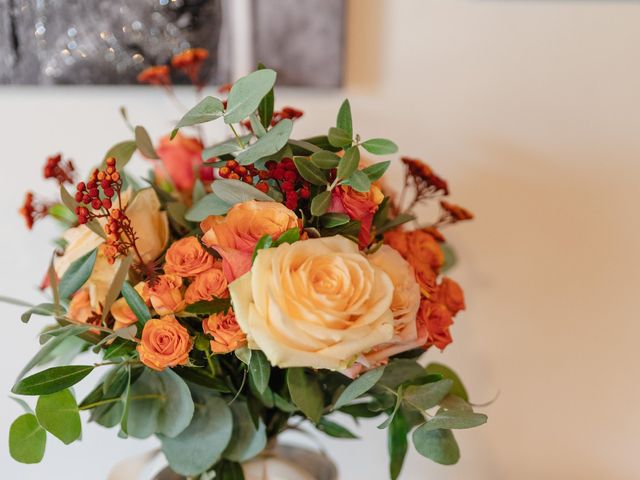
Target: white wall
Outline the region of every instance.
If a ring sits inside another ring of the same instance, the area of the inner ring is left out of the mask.
[[[640,175],[640,69],[638,65],[640,3],[623,1],[353,0],[350,11],[348,92],[280,92],[281,104],[294,104],[308,113],[296,128],[300,136],[328,127],[343,96],[351,97],[357,129],[364,135],[389,136],[398,142],[403,153],[426,159],[450,181],[455,200],[475,211],[478,220],[448,233],[462,260],[453,274],[466,288],[469,309],[454,326],[455,343],[442,354],[429,355],[454,367],[463,375],[476,403],[487,401],[500,392],[498,400],[487,409],[491,421],[480,429],[458,434],[464,456],[457,467],[438,467],[412,453],[402,479],[630,479],[640,477],[636,448],[640,430],[637,338],[640,334],[637,297],[640,284],[640,222],[636,207]],[[87,166],[99,159],[106,148],[127,134],[117,115],[117,106],[126,104],[132,117],[158,135],[168,130],[174,111],[160,93],[139,88],[73,89],[0,89],[0,126],[5,183],[0,190],[5,225],[0,238],[1,293],[36,299],[32,288],[46,267],[53,228],[44,224],[27,234],[15,213],[23,191],[36,185],[42,158],[59,149]],[[66,448],[51,441],[42,466],[22,467],[10,461],[4,448],[0,449],[0,468],[7,478],[103,478],[112,461],[149,448],[149,443],[117,440],[115,432],[87,427],[82,443]],[[360,431],[368,440],[353,443],[322,440],[341,467],[342,479],[386,479],[385,440],[372,423]],[[5,332],[0,353],[0,388],[7,392],[18,369],[36,349],[37,318],[30,327],[20,324],[17,309],[2,306]],[[0,430],[6,432],[19,407],[3,399]],[[398,183],[400,169],[395,167],[391,183]]]

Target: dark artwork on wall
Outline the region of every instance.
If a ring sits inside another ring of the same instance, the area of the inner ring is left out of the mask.
[[[238,57],[233,50],[238,39],[247,36],[245,43],[251,46],[244,63],[256,64],[260,62],[279,71],[279,85],[318,87],[336,87],[342,84],[342,63],[344,52],[344,0],[252,0],[248,2],[251,12],[246,22],[233,22],[234,0],[0,0],[0,84],[134,84],[138,73],[149,65],[166,64],[173,55],[189,48],[206,48],[210,55],[202,70],[208,83],[219,84],[231,81]],[[177,84],[185,79],[175,78]]]

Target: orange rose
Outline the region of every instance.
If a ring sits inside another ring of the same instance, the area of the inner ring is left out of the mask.
[[[212,352],[218,354],[225,354],[247,345],[246,337],[237,323],[235,315],[231,308],[227,313],[220,313],[212,315],[203,321],[203,331],[214,338],[210,343]]]
[[[183,283],[182,278],[175,275],[167,274],[158,277],[154,283],[147,282],[144,287],[143,292],[144,296],[148,297],[155,311],[160,315],[166,315],[183,310],[185,305],[181,289]]]
[[[164,271],[169,274],[174,274],[183,277],[192,277],[211,269],[215,263],[215,258],[206,251],[196,237],[187,237],[182,239],[175,241],[166,252]]]
[[[89,288],[83,288],[74,295],[70,301],[67,316],[70,319],[76,322],[84,323],[94,325],[101,325],[101,308],[98,306],[98,311],[94,311],[92,308]],[[100,333],[100,331],[92,328],[91,333]]]
[[[211,301],[214,297],[221,298],[226,298],[229,296],[227,280],[221,268],[213,268],[197,276],[187,289],[185,295],[185,300],[188,305],[200,301]]]
[[[422,337],[426,335],[427,341],[425,348],[434,345],[442,351],[452,340],[449,328],[453,323],[453,319],[451,313],[446,306],[438,303],[433,303],[426,300],[422,300],[418,314],[417,321],[419,336]]]
[[[419,268],[420,264],[428,266],[437,273],[444,263],[444,254],[433,234],[427,229],[416,230],[408,232],[399,229],[385,233],[384,238],[385,242],[393,248],[400,252],[415,268]]]
[[[438,302],[446,306],[454,317],[460,310],[465,310],[465,303],[463,290],[458,283],[448,277],[444,277],[440,285],[438,286],[437,295]]]
[[[199,166],[202,162],[201,152],[202,153],[203,146],[197,138],[189,137],[178,133],[175,138],[171,141],[167,135],[161,139],[156,151],[161,160],[165,170],[178,190],[182,192],[188,192],[192,190],[196,179],[195,168]]]
[[[378,209],[379,204],[383,201],[384,196],[380,189],[373,184],[368,192],[359,192],[348,186],[340,186],[332,191],[331,205],[328,210],[329,212],[346,213],[353,220],[361,221],[361,226],[359,234],[359,243],[361,248],[365,247],[370,243],[371,237],[370,233],[374,215]]]
[[[259,239],[265,235],[270,235],[274,241],[283,233],[290,229],[299,227],[299,220],[293,212],[280,203],[272,202],[260,202],[252,200],[234,205],[229,211],[225,217],[211,217],[202,222],[204,235],[202,239],[204,244],[216,250],[223,259],[223,269],[229,283],[248,271],[251,267],[252,254]]]
[[[422,295],[430,300],[435,295],[437,287],[437,275],[431,267],[420,263],[413,265],[415,273],[416,280],[419,284]]]
[[[134,324],[139,320],[131,309],[125,298],[122,297],[113,303],[110,311],[115,320],[115,323],[113,329],[116,330]],[[148,306],[150,305],[149,298],[144,296],[144,289],[145,283],[141,282],[134,287],[136,291],[143,299]]]
[[[143,329],[141,342],[137,348],[141,362],[148,367],[158,371],[162,371],[167,367],[173,367],[179,365],[184,365],[188,363],[189,355],[193,345],[192,341],[187,331],[176,319],[173,315],[169,315],[147,321]]]

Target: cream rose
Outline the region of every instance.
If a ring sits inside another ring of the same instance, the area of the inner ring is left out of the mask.
[[[336,370],[345,368],[361,354],[382,343],[390,341],[393,336],[393,316],[390,309],[393,297],[393,284],[387,274],[368,260],[358,249],[358,245],[341,236],[308,240],[259,251],[251,270],[230,284],[230,292],[238,324],[247,336],[250,348],[263,350],[272,364],[283,368],[303,366]]]
[[[131,220],[132,226],[138,237],[137,246],[145,262],[153,261],[162,253],[167,243],[169,235],[169,228],[166,212],[160,210],[161,205],[153,189],[145,189],[138,192],[130,202],[128,200],[130,196],[128,192],[123,195],[123,201],[127,203],[126,212]],[[103,245],[104,239],[85,226],[81,225],[67,230],[63,236],[67,246],[63,255],[56,258],[54,264],[57,275],[61,277],[73,262],[94,249]],[[106,297],[107,293],[120,264],[119,260],[113,264],[109,264],[104,254],[100,250],[91,276],[85,285],[89,290],[90,300],[92,308],[96,310]]]

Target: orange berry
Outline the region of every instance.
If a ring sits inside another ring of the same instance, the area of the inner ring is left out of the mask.
[[[229,179],[239,180],[240,178],[240,176],[238,174],[234,173],[230,173],[228,176]]]
[[[239,166],[238,162],[234,160],[230,160],[226,162],[226,166],[230,168],[230,169],[234,169]]]

